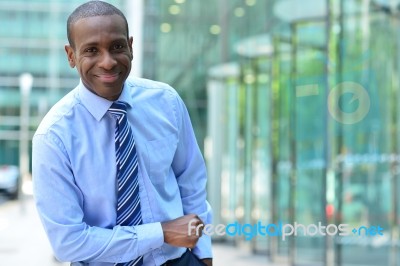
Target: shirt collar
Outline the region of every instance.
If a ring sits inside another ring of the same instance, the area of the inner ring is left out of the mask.
[[[82,82],[81,79],[78,87],[78,91],[80,99],[82,104],[93,116],[99,122],[109,109],[113,102],[99,96],[90,91]],[[129,107],[131,107],[128,94],[125,83],[123,89],[118,101],[123,101],[128,104]]]

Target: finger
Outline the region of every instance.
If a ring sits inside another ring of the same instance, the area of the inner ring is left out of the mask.
[[[205,225],[201,219],[200,220],[199,216],[195,215],[194,218],[195,220],[196,218],[196,226],[197,230],[196,235],[199,235],[197,236],[201,237],[204,229]]]
[[[199,225],[201,225],[201,232],[200,236],[202,236],[202,233],[205,227],[205,225],[203,221],[197,216],[197,217],[199,221]]]
[[[204,228],[204,224],[200,222],[202,221],[198,221],[197,230],[196,235],[199,237],[203,236],[202,235],[203,230]]]
[[[199,234],[198,232],[198,237],[201,237],[203,233],[204,228],[204,224],[201,224],[200,227]]]
[[[193,236],[190,240],[189,238],[189,242],[187,247],[190,248],[194,248],[196,245],[199,239],[199,237],[195,237]]]

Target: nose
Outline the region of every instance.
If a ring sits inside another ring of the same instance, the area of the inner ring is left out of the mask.
[[[104,69],[107,70],[111,70],[117,63],[114,57],[108,52],[104,52],[101,56],[99,63],[99,67]]]

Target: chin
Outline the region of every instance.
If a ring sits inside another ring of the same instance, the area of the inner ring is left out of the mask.
[[[110,85],[110,86],[104,88],[102,91],[103,93],[101,94],[105,96],[101,96],[107,99],[113,98],[115,101],[118,98],[122,91],[122,85],[118,86],[118,87],[114,85],[115,86]]]

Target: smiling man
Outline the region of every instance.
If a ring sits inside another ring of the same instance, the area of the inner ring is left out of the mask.
[[[83,83],[85,87],[95,94],[111,101],[118,99],[123,87],[123,85],[129,74],[131,69],[132,51],[132,37],[128,38],[127,27],[125,19],[121,15],[115,14],[113,15],[84,17],[76,16],[70,16],[68,23],[68,37],[70,45],[64,46],[68,56],[69,63],[72,68],[76,67]]]
[[[110,4],[100,1],[90,1],[78,7],[68,18],[67,27],[69,44],[65,48],[70,67],[77,69],[81,79],[80,84],[55,105],[42,121],[33,139],[33,171],[34,193],[38,211],[56,257],[62,261],[70,261],[74,265],[106,266],[111,265],[212,265],[211,242],[209,236],[202,236],[189,231],[189,224],[197,226],[211,223],[211,209],[206,200],[206,171],[204,161],[195,139],[189,116],[184,104],[174,89],[163,83],[136,78],[128,78],[131,68],[133,38],[128,35],[128,24],[122,12]]]

